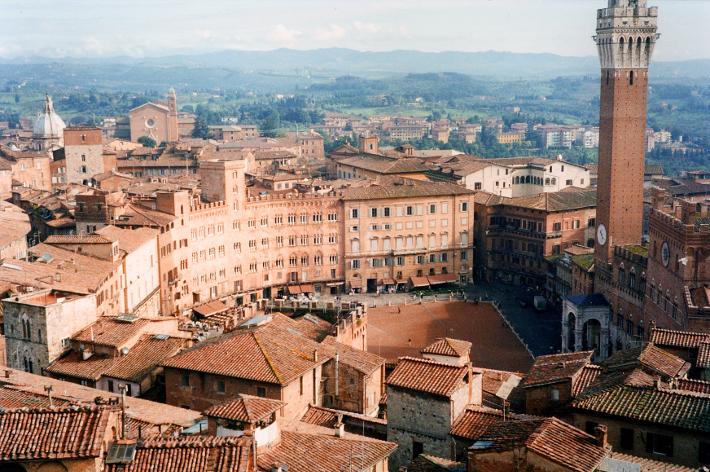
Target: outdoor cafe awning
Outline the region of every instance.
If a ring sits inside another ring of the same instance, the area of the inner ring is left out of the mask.
[[[356,288],[362,288],[362,279],[358,277],[354,277],[350,282],[351,287],[355,289]]]
[[[194,312],[199,315],[206,318],[223,312],[228,310],[230,308],[222,302],[218,300],[215,300],[210,302],[203,304],[193,308]]]
[[[301,290],[300,285],[292,285],[287,287],[288,293],[291,295],[296,295],[301,293]]]
[[[412,287],[416,288],[421,287],[427,287],[429,286],[429,282],[427,277],[411,277],[410,279]]]
[[[427,276],[428,280],[431,285],[436,285],[448,283],[454,283],[458,281],[456,274],[440,274],[438,275]]]
[[[383,281],[383,285],[396,285],[397,283],[394,279],[390,278],[384,278]]]
[[[313,284],[301,284],[300,287],[301,293],[307,294],[308,293],[314,293],[315,291]]]

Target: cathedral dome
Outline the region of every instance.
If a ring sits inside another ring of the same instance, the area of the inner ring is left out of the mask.
[[[59,139],[63,138],[63,131],[66,126],[62,119],[54,110],[52,99],[47,95],[45,99],[45,105],[43,113],[40,114],[36,120],[33,127],[33,138],[44,139]]]

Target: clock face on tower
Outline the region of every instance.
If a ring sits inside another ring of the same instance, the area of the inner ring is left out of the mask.
[[[597,240],[600,245],[603,246],[606,244],[607,238],[607,232],[606,228],[604,224],[600,224],[597,229]]]
[[[668,267],[670,260],[670,252],[669,245],[667,241],[664,241],[662,245],[661,252],[661,254],[662,262],[665,267]]]

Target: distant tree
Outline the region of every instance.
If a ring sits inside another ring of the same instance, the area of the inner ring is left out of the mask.
[[[143,145],[144,147],[153,148],[157,145],[156,141],[152,138],[148,136],[142,136],[137,139],[137,142]]]
[[[280,126],[280,116],[277,110],[271,110],[266,116],[262,124],[262,128],[264,136],[270,137],[274,137],[277,135],[278,129]]]
[[[206,139],[209,134],[209,130],[206,119],[205,119],[204,115],[198,115],[195,120],[195,124],[192,135],[193,137],[198,138]]]
[[[20,103],[20,95],[16,93],[14,97],[14,100],[16,104]]]
[[[186,104],[181,107],[181,112],[192,113],[194,113],[194,107],[190,104]]]

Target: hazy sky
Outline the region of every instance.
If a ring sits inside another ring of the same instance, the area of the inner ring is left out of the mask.
[[[606,6],[605,0],[249,0],[0,0],[0,56],[10,57],[28,54],[47,56],[99,56],[122,55],[142,56],[224,49],[251,49],[344,47],[362,50],[389,50],[396,49],[480,51],[547,52],[565,55],[596,55],[591,37],[594,33],[596,8]],[[710,58],[710,0],[649,0],[649,4],[659,6],[661,40],[657,47],[656,60]]]

